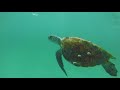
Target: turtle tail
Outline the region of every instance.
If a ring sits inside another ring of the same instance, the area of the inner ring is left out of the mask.
[[[116,59],[116,57],[112,56],[111,59]]]
[[[49,36],[48,39],[53,42],[59,45],[61,44],[61,38],[57,36]]]

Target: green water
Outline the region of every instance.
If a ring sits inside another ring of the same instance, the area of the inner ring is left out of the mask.
[[[119,53],[120,53],[119,49],[120,45],[120,13],[112,12],[33,12],[23,12],[25,13],[19,12],[0,12],[0,78],[67,78],[58,65],[56,60],[55,53],[59,48],[57,45],[49,41],[48,38],[49,35],[56,35],[61,37],[70,36],[75,36],[80,37],[93,42],[104,48],[106,50],[110,52],[111,54],[117,58],[116,60],[112,59],[109,61],[113,62],[118,70],[118,76],[116,77],[111,76],[107,73],[105,71],[102,66],[98,66],[86,68],[82,67],[76,67],[67,62],[63,57],[64,67],[68,75],[68,78],[120,78],[120,57]]]

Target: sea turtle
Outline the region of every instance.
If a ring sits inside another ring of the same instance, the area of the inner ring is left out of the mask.
[[[51,35],[52,36],[48,36],[48,39],[53,42],[59,45],[60,47],[60,48],[56,53],[56,58],[59,65],[62,70],[66,75],[67,77],[67,74],[64,68],[63,62],[62,59],[62,54],[66,60],[72,64],[78,67],[92,67],[98,65],[102,65],[102,66],[105,70],[106,72],[112,76],[117,76],[117,72],[118,72],[115,66],[116,65],[109,61],[110,57],[112,59],[117,59],[105,50],[93,43],[84,39],[77,37],[67,37],[61,38],[57,36]]]

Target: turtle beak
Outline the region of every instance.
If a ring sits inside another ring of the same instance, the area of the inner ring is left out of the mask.
[[[48,39],[51,40],[52,38],[52,36],[48,36]]]

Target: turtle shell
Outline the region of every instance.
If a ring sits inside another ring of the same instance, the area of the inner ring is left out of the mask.
[[[81,66],[85,67],[99,65],[106,62],[107,61],[113,56],[106,51],[101,48],[95,44],[92,43],[92,42],[85,40],[81,38],[73,37],[66,37],[68,38],[64,38],[61,43],[62,53],[65,59],[71,63],[76,66]]]

